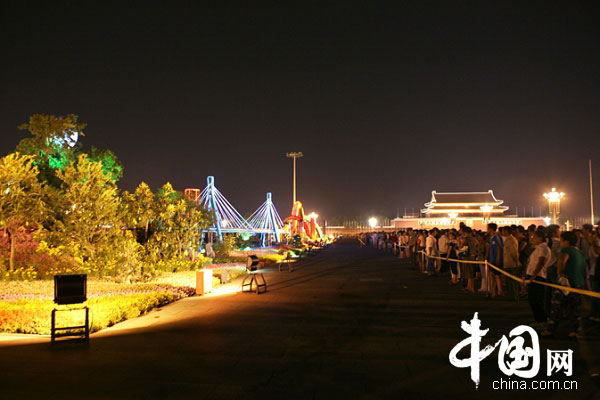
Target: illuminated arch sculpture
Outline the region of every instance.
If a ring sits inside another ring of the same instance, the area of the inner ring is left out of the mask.
[[[305,215],[302,203],[300,201],[296,201],[293,206],[291,215],[282,221],[284,224],[288,224],[288,231],[292,236],[299,235],[304,238],[308,238],[310,240],[317,240],[323,238],[323,234],[321,229],[317,222],[317,218],[318,216],[312,213],[307,216]]]

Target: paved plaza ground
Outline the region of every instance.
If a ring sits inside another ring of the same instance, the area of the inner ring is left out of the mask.
[[[119,399],[185,398],[198,399],[265,398],[284,399],[359,399],[516,398],[574,399],[595,398],[599,392],[591,372],[598,372],[599,341],[589,336],[577,341],[542,339],[543,364],[546,349],[574,349],[574,379],[579,383],[577,391],[493,391],[491,381],[505,377],[499,370],[495,353],[482,363],[481,384],[476,392],[468,370],[453,367],[448,360],[449,351],[467,335],[460,328],[460,321],[470,320],[477,311],[484,327],[491,330],[483,340],[484,345],[493,343],[517,325],[531,323],[532,317],[526,301],[491,300],[479,295],[470,295],[448,285],[445,277],[428,277],[415,270],[410,263],[352,241],[342,241],[299,263],[293,272],[267,271],[268,292],[263,294],[237,293],[185,299],[93,335],[89,346],[76,343],[64,343],[51,347],[48,338],[23,338],[5,335],[0,342],[0,399],[114,398]],[[537,379],[545,379],[545,363]]]

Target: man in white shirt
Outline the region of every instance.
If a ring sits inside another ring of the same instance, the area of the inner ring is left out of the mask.
[[[437,240],[435,236],[435,229],[431,229],[427,237],[425,245],[427,257],[428,255],[426,272],[429,274],[435,273],[435,259],[430,257],[436,256],[437,252]]]
[[[532,238],[532,242],[535,247],[529,258],[526,272],[528,280],[546,282],[547,268],[550,264],[551,260],[551,251],[545,242],[545,231],[539,229],[534,232]],[[545,329],[545,325],[547,321],[547,316],[544,305],[544,298],[545,286],[534,283],[529,283],[528,288],[528,300],[534,316],[536,328]]]

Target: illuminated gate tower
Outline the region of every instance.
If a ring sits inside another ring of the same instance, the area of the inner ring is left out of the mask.
[[[441,192],[433,191],[431,200],[424,204],[425,208],[421,210],[422,217],[409,216],[392,220],[393,226],[397,228],[429,229],[434,227],[445,228],[458,227],[461,222],[475,229],[484,229],[488,223],[495,223],[500,226],[511,225],[522,225],[526,226],[530,224],[546,225],[547,221],[540,217],[519,217],[515,215],[504,215],[509,207],[503,205],[503,200],[496,199],[491,189],[486,192]]]

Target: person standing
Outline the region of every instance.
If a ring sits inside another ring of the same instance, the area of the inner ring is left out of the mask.
[[[584,237],[588,244],[588,250],[589,254],[587,275],[589,282],[589,288],[595,292],[600,292],[600,272],[599,268],[600,260],[600,239],[597,231],[594,231],[592,226],[592,229],[586,230],[584,228]],[[596,298],[591,298],[591,310],[589,319],[595,322],[600,322],[600,299]]]
[[[440,272],[445,273],[448,269],[448,261],[446,260],[447,256],[448,248],[448,243],[449,239],[445,229],[444,231],[441,231],[441,235],[438,240],[438,249],[441,260]]]
[[[409,247],[409,237],[406,231],[403,231],[399,237],[400,240],[401,252],[403,258],[408,258],[409,256],[408,252],[409,250],[408,245]]]
[[[532,243],[535,247],[529,258],[526,274],[526,278],[531,281],[546,282],[547,267],[550,261],[551,252],[545,241],[545,232],[542,230],[536,230],[533,234],[532,239]],[[528,300],[534,316],[535,321],[532,325],[536,328],[546,330],[547,315],[544,306],[544,285],[542,285],[531,282],[528,285]]]
[[[472,235],[472,229],[466,226],[462,227],[462,237],[463,237],[460,250],[462,255],[461,257],[463,260],[472,261],[476,260],[478,247],[476,239]],[[467,286],[464,290],[471,293],[475,293],[474,284],[475,273],[474,272],[474,265],[470,263],[461,263],[461,274],[463,278],[467,279]]]
[[[502,269],[503,242],[502,236],[497,231],[497,224],[493,223],[489,223],[487,229],[489,237],[489,248],[487,262],[498,268]],[[490,289],[491,297],[502,296],[504,295],[502,285],[502,278],[501,273],[491,267],[488,270],[494,278],[489,280],[491,285]]]
[[[421,272],[426,273],[424,260],[424,256],[423,255],[425,251],[426,247],[426,231],[422,230],[420,230],[417,239],[417,251],[419,263],[419,265]]]
[[[486,237],[485,233],[481,231],[477,233],[478,253],[477,260],[484,263],[479,264],[479,268],[481,280],[481,285],[477,292],[485,293],[489,291],[489,287],[488,282],[489,278],[488,273],[488,268],[485,263],[489,249],[489,243]]]
[[[502,229],[502,233],[504,244],[503,250],[504,270],[508,273],[516,277],[520,278],[521,274],[519,256],[519,245],[517,240],[513,233],[511,228],[507,226]],[[520,294],[520,283],[512,278],[508,277],[507,286],[508,297],[518,301]]]
[[[458,259],[458,253],[457,251],[459,243],[458,244],[456,232],[452,231],[448,235],[446,262],[448,264],[451,274],[451,280],[448,282],[452,285],[458,285],[459,281],[458,263],[454,260]]]
[[[557,264],[559,255],[561,248],[559,237],[560,237],[560,227],[557,225],[549,225],[546,229],[546,233],[548,237],[547,244],[551,251],[551,258],[547,272],[547,278],[548,282],[556,282],[558,277],[557,272]],[[544,302],[547,314],[550,311],[553,288],[547,286],[545,289],[545,298]]]
[[[530,254],[533,252],[534,248],[533,244],[531,242],[531,235],[523,226],[519,226],[517,230],[517,236],[519,240],[519,251],[520,249],[519,258],[520,262],[523,267],[527,266]],[[526,297],[526,285],[523,283],[521,283],[521,297]],[[525,278],[525,273],[523,273],[522,277]]]
[[[436,232],[435,229],[431,229],[426,239],[426,246],[427,262],[426,273],[429,275],[434,275],[436,270],[435,263],[436,259],[434,258],[437,254],[437,241],[435,236]]]
[[[411,257],[413,266],[417,266],[417,255],[416,251],[417,247],[417,232],[414,230],[410,230],[409,237],[408,248],[409,246],[409,256]]]
[[[576,246],[578,237],[572,232],[563,232],[560,237],[561,249],[558,260],[557,269],[559,279],[556,283],[564,285],[564,279],[561,284],[561,278],[566,278],[569,287],[581,289],[585,287],[586,262],[584,255]],[[542,332],[542,336],[549,336],[556,328],[557,323],[561,320],[566,320],[569,324],[569,337],[576,337],[579,326],[579,316],[581,304],[581,295],[573,292],[566,294],[561,289],[556,289],[553,291],[551,311],[549,317],[551,323],[546,330]]]

